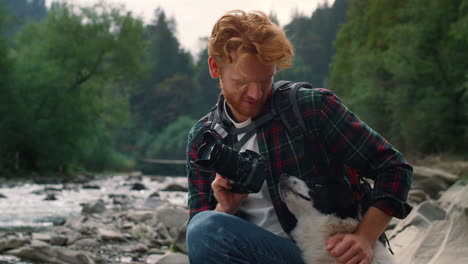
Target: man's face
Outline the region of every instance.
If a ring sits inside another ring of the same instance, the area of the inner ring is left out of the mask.
[[[242,54],[239,52],[232,52],[233,64],[224,64],[221,68],[216,61],[210,57],[209,62],[211,77],[220,79],[220,86],[226,101],[230,108],[237,122],[242,122],[257,115],[261,112],[263,106],[271,94],[271,90],[273,79],[276,69],[274,64],[268,65],[261,63],[257,56],[248,54]]]

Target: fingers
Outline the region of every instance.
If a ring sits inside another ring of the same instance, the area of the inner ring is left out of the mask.
[[[372,259],[373,253],[372,247],[368,245],[358,237],[352,234],[338,234],[331,237],[327,240],[327,249],[330,253],[330,255],[334,257],[338,263],[343,264],[369,264],[371,259]]]
[[[228,180],[227,180],[220,175],[218,174],[216,174],[216,178],[215,179],[212,183],[211,186],[214,192],[224,191],[225,190],[229,190],[232,188]]]
[[[341,264],[344,260],[348,260],[348,258],[353,256],[356,254],[354,249],[352,248],[353,244],[353,242],[349,240],[342,240],[342,241],[335,245],[331,251],[330,252],[331,255],[337,259]],[[347,258],[344,257],[349,257]]]
[[[336,234],[332,236],[327,240],[327,245],[326,249],[329,251],[333,249],[336,245],[337,244],[343,240],[344,236],[344,234]]]

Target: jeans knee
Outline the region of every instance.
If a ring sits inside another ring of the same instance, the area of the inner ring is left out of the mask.
[[[234,217],[230,215],[214,211],[205,211],[197,214],[191,219],[187,228],[186,240],[188,252],[192,263],[198,263],[196,260],[209,258],[209,256],[215,256],[222,253],[228,245],[228,241],[233,238],[224,226]]]
[[[190,221],[187,230],[187,242],[195,240],[200,240],[212,233],[218,231],[219,233],[219,229],[222,228],[225,216],[225,214],[214,211],[204,211],[195,215]]]

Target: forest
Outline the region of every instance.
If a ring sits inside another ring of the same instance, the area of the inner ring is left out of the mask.
[[[48,9],[44,0],[0,0],[0,176],[12,177],[31,174],[46,175],[52,174],[69,175],[81,171],[92,172],[136,170],[152,173],[152,168],[144,159],[184,159],[188,129],[215,104],[219,91],[217,82],[209,77],[206,48],[195,58],[181,46],[176,36],[177,18],[167,17],[163,9],[155,9],[152,21],[146,24],[139,18],[126,10],[102,4],[86,7],[55,3]],[[294,45],[296,53],[293,67],[279,73],[275,78],[310,82],[316,87],[325,87],[337,93],[345,104],[363,120],[403,152],[414,156],[447,153],[468,158],[468,0],[410,0],[388,1],[358,0],[335,0],[332,5],[322,5],[309,16],[297,14],[284,28]]]

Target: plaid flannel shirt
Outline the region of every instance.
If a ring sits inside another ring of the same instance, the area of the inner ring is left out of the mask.
[[[279,196],[278,185],[279,176],[283,173],[293,175],[306,181],[312,177],[320,176],[321,167],[332,168],[334,174],[346,175],[345,171],[351,168],[362,176],[372,179],[374,183],[370,196],[370,205],[380,209],[389,215],[399,218],[405,218],[411,210],[411,206],[405,201],[412,181],[412,168],[406,161],[402,155],[383,138],[365,124],[342,104],[338,97],[330,91],[325,89],[311,89],[299,88],[298,93],[298,105],[307,128],[311,132],[305,134],[304,149],[304,154],[301,154],[283,123],[277,118],[257,128],[257,137],[260,153],[266,158],[269,168],[266,179],[274,208],[283,229],[288,233],[293,229],[296,223],[295,219]],[[191,161],[196,160],[198,147],[204,142],[193,142],[194,137],[204,126],[208,119],[208,114],[195,124],[189,133],[187,149],[187,168],[189,192],[188,203],[191,218],[198,212],[215,209],[217,202],[212,193],[211,184],[215,177],[215,172],[205,168],[192,164]],[[229,135],[223,139],[223,143],[232,147],[237,140],[236,136]],[[358,177],[349,177],[348,182],[358,184]],[[223,103],[218,102],[218,107],[215,111],[222,111]],[[270,103],[265,103],[265,111],[269,111]],[[224,119],[223,125],[229,126]]]

